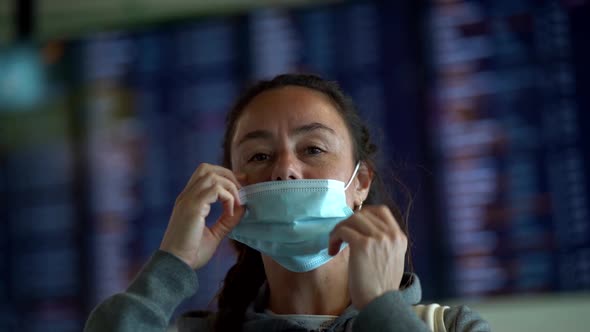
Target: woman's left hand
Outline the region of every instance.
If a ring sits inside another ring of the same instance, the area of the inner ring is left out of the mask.
[[[388,291],[399,289],[404,270],[404,261],[407,248],[407,238],[387,206],[366,206],[361,210],[335,227],[330,236],[329,254],[333,255],[337,254],[342,242],[347,242],[350,248],[349,265],[349,291],[353,305],[360,310],[373,300]]]

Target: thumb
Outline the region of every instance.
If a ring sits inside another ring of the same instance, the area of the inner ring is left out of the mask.
[[[330,233],[328,252],[329,255],[334,256],[339,253],[341,245],[342,245],[343,241],[337,234],[332,233],[331,235]]]
[[[220,241],[231,232],[231,231],[239,222],[244,214],[245,210],[244,206],[243,206],[238,203],[236,203],[234,207],[234,215],[224,214],[214,223],[210,229],[211,233]]]

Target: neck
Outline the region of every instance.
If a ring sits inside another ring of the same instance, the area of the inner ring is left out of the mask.
[[[264,259],[266,273],[270,291],[268,309],[277,314],[298,314],[321,315],[339,315],[350,305],[350,298],[348,290],[348,280],[347,265],[340,262],[343,258],[342,253],[326,264],[315,270],[303,273],[297,273],[287,270],[269,258]]]

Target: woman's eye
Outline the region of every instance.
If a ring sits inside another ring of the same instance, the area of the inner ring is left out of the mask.
[[[248,161],[255,162],[265,161],[271,158],[270,157],[268,154],[261,153],[257,153],[250,157]]]
[[[325,151],[319,148],[314,146],[311,146],[306,148],[306,153],[309,154],[319,154]]]

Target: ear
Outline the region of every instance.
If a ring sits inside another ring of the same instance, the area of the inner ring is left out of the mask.
[[[360,205],[364,201],[365,201],[368,196],[372,182],[374,174],[373,170],[369,168],[365,162],[361,162],[359,168],[356,178],[355,183],[355,205]]]

